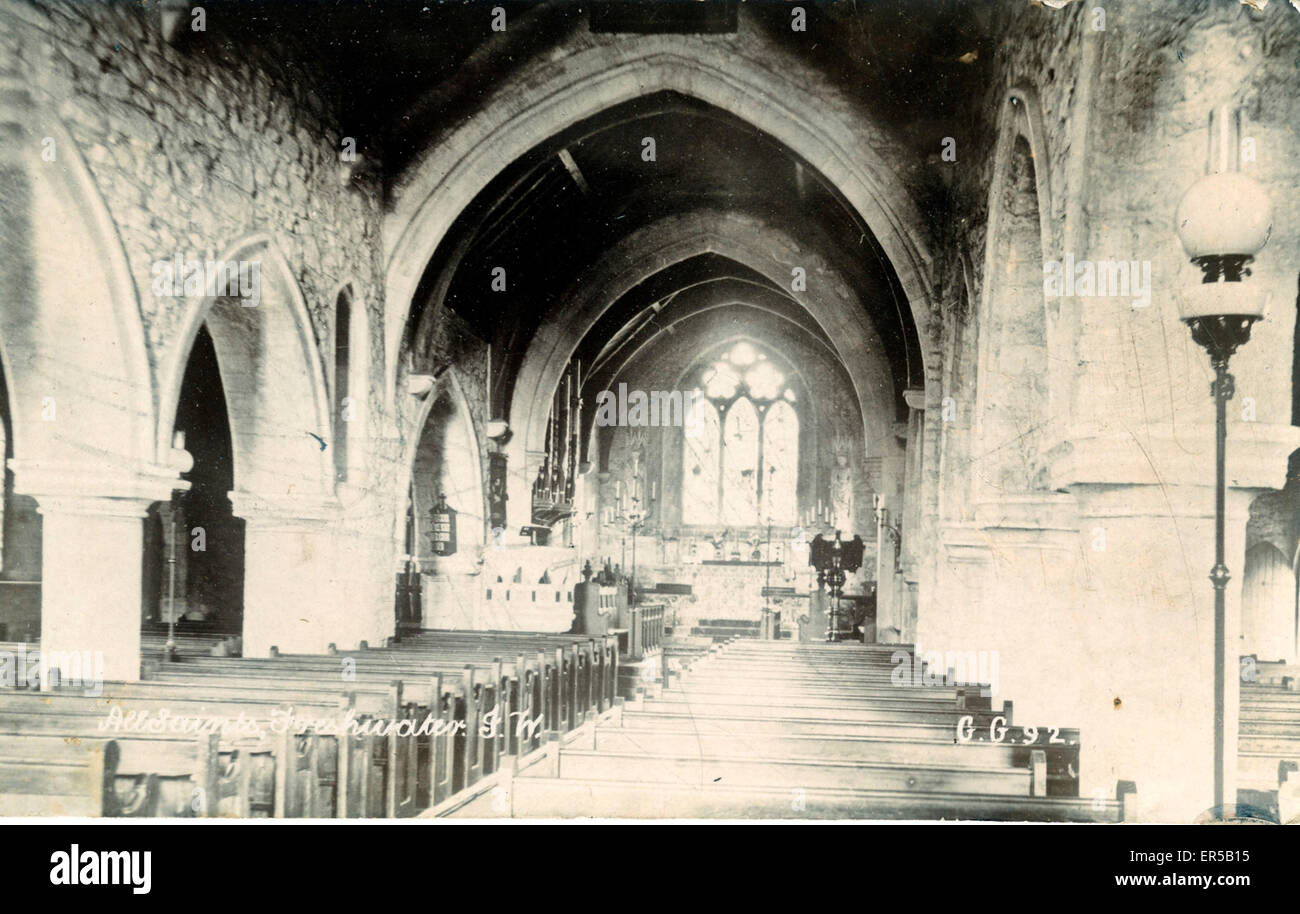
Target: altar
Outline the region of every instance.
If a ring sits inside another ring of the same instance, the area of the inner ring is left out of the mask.
[[[815,570],[785,563],[754,560],[716,560],[673,566],[656,565],[639,569],[640,584],[646,591],[645,599],[653,599],[666,602],[669,608],[668,617],[677,628],[688,630],[702,620],[730,620],[760,622],[765,604],[781,611],[784,619],[796,617],[805,611],[809,589],[816,587]]]

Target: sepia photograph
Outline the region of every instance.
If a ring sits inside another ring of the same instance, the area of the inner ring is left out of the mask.
[[[148,861],[99,857],[94,823],[252,823],[794,822],[1103,825],[1300,824],[1300,3],[1295,0],[500,0],[0,0],[0,815],[6,823],[84,823],[33,878],[147,888]],[[1128,872],[1248,885],[1237,844],[1219,838],[1213,851],[1126,845]]]

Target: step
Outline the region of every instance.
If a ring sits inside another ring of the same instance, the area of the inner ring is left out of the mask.
[[[680,708],[682,713],[692,717],[718,717],[772,719],[812,717],[835,721],[876,722],[914,722],[956,725],[960,717],[968,715],[973,717],[975,726],[985,726],[1000,713],[983,710],[959,710],[954,706],[941,709],[918,709],[908,706],[863,706],[823,704],[807,708],[772,706],[742,706],[727,702],[671,701],[648,698],[644,701],[644,711],[664,710],[674,712]]]
[[[843,687],[831,690],[795,685],[784,685],[777,683],[758,683],[752,684],[696,679],[691,673],[681,677],[674,677],[664,694],[679,693],[695,696],[719,696],[733,701],[750,697],[766,700],[786,698],[814,697],[836,700],[917,698],[955,703],[957,696],[957,688],[949,687],[880,686],[875,685]],[[970,687],[972,692],[977,691],[976,687]]]
[[[770,708],[811,710],[824,709],[834,716],[837,711],[853,709],[910,709],[920,711],[948,712],[957,710],[955,698],[947,700],[927,695],[910,695],[898,694],[849,696],[837,694],[740,694],[705,692],[692,689],[663,689],[653,700],[694,706],[703,705],[729,705],[741,708]]]
[[[1300,729],[1295,722],[1288,720],[1266,720],[1242,719],[1239,723],[1239,733],[1240,737],[1253,736],[1268,736],[1284,738],[1300,739]]]
[[[705,663],[696,663],[690,670],[690,675],[699,679],[721,683],[741,683],[811,685],[829,689],[855,685],[886,686],[896,686],[898,681],[892,672],[878,672],[867,670],[851,672],[825,672],[806,670],[784,672],[737,670],[720,670]],[[900,677],[906,684],[910,677]],[[936,683],[934,688],[939,688],[940,683]]]
[[[821,819],[953,820],[1119,822],[1121,806],[1117,801],[1043,797],[1012,797],[882,790],[741,787],[722,784],[688,785],[657,784],[649,791],[643,783],[620,780],[574,780],[545,777],[516,777],[510,799],[511,815],[520,818],[540,818]]]
[[[625,707],[623,713],[624,726],[679,730],[685,727],[702,732],[730,734],[771,733],[864,736],[888,736],[952,741],[956,740],[956,723],[950,724],[841,721],[812,717],[775,718],[763,715],[745,717],[727,716],[706,717],[684,712],[673,712],[666,709],[639,711]]]
[[[1072,775],[1066,769],[1067,759],[1078,750],[1069,746],[1028,746],[1006,743],[976,742],[960,743],[947,739],[936,739],[776,733],[726,733],[686,728],[673,730],[650,727],[606,727],[595,730],[595,750],[600,751],[688,756],[739,756],[761,758],[807,758],[895,764],[937,765],[946,767],[1009,768],[1028,768],[1031,750],[1041,748],[1048,750],[1048,780],[1077,781],[1077,771]]]
[[[1030,773],[1028,769],[1004,768],[950,767],[917,764],[899,765],[843,760],[746,758],[734,756],[690,757],[566,749],[560,752],[557,776],[567,779],[633,780],[647,784],[675,784],[698,785],[721,783],[736,786],[855,789],[1002,794],[1027,797],[1030,793]]]
[[[1300,734],[1274,735],[1249,735],[1243,732],[1239,737],[1238,746],[1238,752],[1244,754],[1249,753],[1270,755],[1280,758],[1290,758],[1300,761]]]
[[[1244,721],[1289,722],[1300,732],[1300,706],[1295,709],[1272,706],[1251,704],[1253,705],[1243,705],[1240,710],[1240,719]]]

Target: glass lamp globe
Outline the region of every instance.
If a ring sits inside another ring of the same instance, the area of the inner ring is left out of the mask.
[[[1188,256],[1193,259],[1226,255],[1254,256],[1266,245],[1272,230],[1272,204],[1264,188],[1253,177],[1237,172],[1223,172],[1202,177],[1185,193],[1176,210],[1176,229]]]
[[[1183,321],[1229,315],[1260,319],[1263,315],[1268,293],[1257,285],[1241,281],[1249,272],[1245,267],[1268,242],[1272,228],[1272,206],[1266,191],[1255,179],[1237,172],[1222,172],[1201,177],[1184,195],[1176,211],[1176,229],[1187,255],[1202,269],[1201,281],[1181,284],[1177,299]]]

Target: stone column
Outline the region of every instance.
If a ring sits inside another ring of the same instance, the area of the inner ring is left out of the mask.
[[[1056,649],[1087,685],[1071,701],[1061,702],[1065,669],[1030,698],[1071,712],[1082,731],[1081,788],[1084,795],[1113,795],[1116,779],[1136,781],[1142,818],[1154,821],[1190,821],[1213,804],[1213,777],[1215,632],[1214,592],[1208,576],[1214,560],[1213,428],[1194,425],[1175,437],[1150,436],[1139,449],[1132,440],[1075,438],[1073,451],[1058,470],[1077,480],[1069,489],[1078,499],[1080,579],[1073,626],[1058,631]],[[1226,592],[1225,671],[1225,803],[1235,804],[1239,675],[1240,600],[1245,560],[1245,530],[1250,502],[1261,492],[1282,485],[1287,455],[1300,441],[1298,429],[1237,425],[1229,439],[1225,558],[1232,576]]]
[[[78,664],[84,672],[89,658],[99,679],[135,681],[140,678],[141,650],[140,640],[143,589],[142,572],[143,521],[152,499],[84,496],[80,497],[40,497],[38,501],[42,522],[42,571],[41,650],[44,660],[68,675],[78,675]]]
[[[343,532],[334,500],[321,498],[272,499],[244,492],[231,492],[235,515],[245,519],[244,621],[243,650],[246,657],[265,657],[273,646],[283,653],[324,653],[332,642],[342,649],[355,648],[362,639],[374,644],[392,633],[392,626],[383,627],[375,607],[362,603],[355,606],[349,596],[355,591],[348,557],[342,554]]]
[[[176,478],[175,468],[147,467],[142,473],[122,473],[111,468],[68,463],[12,460],[9,467],[15,472],[15,491],[35,497],[42,520],[42,572],[41,649],[44,659],[67,674],[100,679],[134,681],[140,679],[140,635],[143,607],[143,567],[144,519],[152,502],[169,500],[172,489],[187,489],[188,483]]]
[[[168,620],[168,589],[173,586],[169,578],[168,562],[174,557],[174,603],[171,609],[177,619],[188,610],[188,560],[191,542],[183,505],[177,505],[174,512],[175,523],[173,528],[173,512],[170,505],[164,505],[160,512],[163,554],[161,558],[162,582],[160,605],[157,609],[158,616],[165,624]]]

